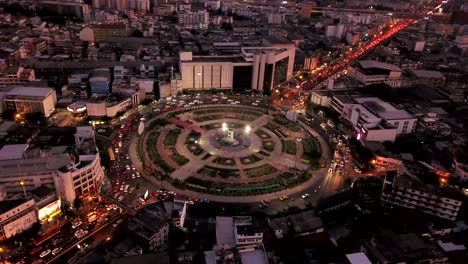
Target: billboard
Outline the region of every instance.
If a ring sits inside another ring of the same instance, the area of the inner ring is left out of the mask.
[[[38,210],[38,216],[39,220],[42,220],[48,217],[52,214],[56,212],[60,211],[61,205],[61,200],[59,199],[43,207]]]

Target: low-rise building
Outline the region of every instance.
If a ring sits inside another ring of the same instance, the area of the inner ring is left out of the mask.
[[[14,236],[32,227],[37,221],[37,217],[35,208],[35,204],[33,199],[18,199],[14,200],[10,200],[0,201],[0,240],[4,240]]]
[[[396,171],[392,171],[387,173],[382,191],[381,201],[385,204],[395,206],[399,206],[420,211],[421,212],[451,221],[455,221],[462,205],[461,193],[457,193],[447,189],[433,187],[405,179],[404,176],[396,176]],[[452,198],[457,196],[459,198]]]
[[[446,79],[444,75],[439,71],[426,70],[408,69],[406,72],[409,77],[412,81],[411,83],[413,84],[436,88],[444,87],[446,83]]]
[[[401,80],[402,70],[397,66],[392,64],[376,61],[367,60],[363,60],[358,62],[355,66],[348,67],[347,74],[349,77],[357,80],[367,86],[368,85],[378,83],[383,83],[387,84],[392,87],[401,87],[402,79]]]
[[[61,128],[57,127],[51,127],[32,134],[31,138],[23,137],[23,142],[30,142],[26,144],[6,145],[0,150],[0,185],[7,193],[8,197],[13,197],[19,194],[23,194],[23,191],[30,192],[43,185],[54,190],[60,200],[68,205],[73,203],[76,198],[85,196],[99,187],[104,177],[104,172],[94,140],[94,131],[92,127]]]
[[[162,203],[155,203],[144,207],[136,215],[125,222],[124,227],[131,237],[135,239],[143,249],[144,252],[154,252],[165,248],[167,245],[169,233],[169,219]]]
[[[57,102],[57,98],[55,90],[51,88],[41,87],[16,87],[6,93],[4,100],[5,105],[7,110],[22,114],[25,113],[32,113],[39,112],[43,113],[45,117],[49,117],[55,110],[55,107]]]

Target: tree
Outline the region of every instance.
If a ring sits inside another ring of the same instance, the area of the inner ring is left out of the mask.
[[[137,29],[135,29],[134,31],[133,29],[131,36],[134,37],[143,37],[143,32],[141,30]]]
[[[223,30],[229,31],[233,30],[233,28],[231,24],[229,23],[222,23],[221,25],[221,29],[225,29]]]
[[[1,113],[1,115],[2,119],[11,120],[15,119],[14,118],[14,114],[15,114],[14,112],[10,110],[7,110]]]
[[[39,112],[35,112],[33,113],[26,113],[24,116],[25,122],[29,125],[45,125],[47,120],[43,113]]]
[[[76,208],[80,208],[82,207],[82,203],[81,199],[77,198],[75,198],[75,200],[73,202],[73,206]]]

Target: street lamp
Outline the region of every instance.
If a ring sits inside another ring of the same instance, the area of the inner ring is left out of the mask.
[[[297,154],[296,152],[295,159],[295,167],[294,165],[296,171],[297,169]],[[298,138],[300,137],[296,138],[297,142],[301,142],[302,140],[302,138]]]
[[[25,182],[22,180],[19,182],[23,189],[25,199],[27,199],[27,195],[25,187]]]

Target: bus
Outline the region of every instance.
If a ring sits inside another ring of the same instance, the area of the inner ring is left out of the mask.
[[[108,151],[109,157],[111,161],[115,161],[115,156],[114,152],[112,148],[109,148]]]

